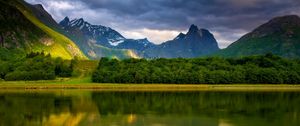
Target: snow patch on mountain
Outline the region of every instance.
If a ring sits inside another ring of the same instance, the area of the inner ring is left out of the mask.
[[[122,39],[120,40],[115,40],[117,41],[113,40],[109,40],[109,44],[113,46],[118,46],[119,44],[124,42],[126,40]]]

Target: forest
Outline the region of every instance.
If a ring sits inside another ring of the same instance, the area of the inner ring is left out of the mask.
[[[52,58],[49,54],[47,55],[42,52],[41,53],[37,52],[36,53],[32,52],[23,57],[19,58],[0,58],[0,79],[2,79],[8,81],[27,80],[25,81],[36,80],[53,80],[57,77],[68,77],[72,76],[73,69],[74,63],[75,65],[76,60],[72,60],[71,62],[66,61],[61,58]]]
[[[99,83],[136,83],[140,84],[147,83],[154,83],[158,84],[162,83],[167,84],[300,84],[300,60],[294,59],[286,59],[269,53],[269,54],[257,56],[249,56],[238,58],[222,58],[216,57],[185,59],[187,58],[166,59],[162,58],[149,60],[145,59],[130,59],[122,60],[103,58],[101,59],[97,68],[92,76],[92,81]]]

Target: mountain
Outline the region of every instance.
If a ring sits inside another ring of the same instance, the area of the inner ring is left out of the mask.
[[[28,8],[32,11],[35,17],[36,17],[43,23],[57,32],[67,37],[75,43],[89,59],[98,59],[102,57],[123,58],[132,58],[137,57],[134,52],[130,50],[126,50],[122,49],[122,50],[117,49],[113,49],[107,48],[103,46],[97,44],[91,43],[94,41],[90,41],[87,39],[85,39],[83,34],[77,32],[76,34],[73,34],[63,29],[52,17],[43,7],[43,6],[39,4],[35,5],[26,4]]]
[[[80,32],[83,36],[85,38],[88,40],[92,40],[97,44],[108,48],[115,49],[125,49],[132,50],[137,53],[139,53],[149,47],[153,46],[154,44],[150,42],[146,39],[128,39],[124,37],[118,32],[112,28],[100,25],[93,25],[87,22],[81,18],[77,19],[70,20],[67,16],[59,23],[62,27],[62,28],[68,32],[74,33],[75,32]]]
[[[245,35],[225,49],[220,51],[216,55],[228,57],[235,57],[251,55],[256,55],[270,53],[284,57],[289,58],[300,58],[300,18],[296,15],[288,15],[286,16],[278,17],[271,19],[271,20],[255,29],[251,32]]]
[[[49,27],[53,28],[55,30],[61,30],[60,26],[58,24],[53,18],[44,8],[41,4],[32,5],[27,3],[24,4],[32,11],[34,16],[37,18],[43,23]]]
[[[175,58],[179,57],[188,58],[203,56],[218,51],[219,49],[217,42],[213,35],[208,30],[204,29],[200,29],[195,25],[191,25],[187,34],[180,33],[177,37],[172,40],[166,42],[156,46],[153,46],[149,48],[144,51],[144,57],[153,58]]]
[[[54,57],[61,57],[65,59],[71,59],[76,56],[80,59],[88,59],[81,51],[75,43],[63,35],[57,32],[44,24],[38,19],[35,16],[31,10],[24,1],[20,0],[9,0],[11,1],[4,0],[0,0],[0,31],[0,45],[1,57],[6,51],[5,55],[11,52],[18,52],[18,55],[23,55],[29,52],[45,52],[46,54],[50,54]]]
[[[119,33],[111,28],[99,25],[93,25],[85,21],[81,18],[79,19],[75,19],[71,20],[67,17],[66,17],[59,23],[63,28],[63,29],[67,31],[71,31],[80,30],[83,34],[85,36],[91,39],[92,39],[96,40],[96,44],[99,44],[108,47],[112,46],[116,46],[120,43],[124,42],[125,38]]]
[[[77,43],[86,54],[91,58],[109,57],[126,58],[135,58],[139,57],[135,50],[136,49],[140,48],[141,44],[143,44],[144,40],[139,40],[127,39],[124,37],[119,33],[113,29],[100,25],[93,25],[83,20],[82,18],[70,20],[68,17],[65,17],[59,24],[66,33],[70,38],[77,42]],[[147,43],[151,43],[148,40]]]
[[[154,44],[150,42],[147,38],[143,39],[125,39],[124,42],[118,44],[117,46],[111,48],[126,49],[130,49],[134,50],[140,55],[142,55],[142,53],[145,49],[155,46]]]

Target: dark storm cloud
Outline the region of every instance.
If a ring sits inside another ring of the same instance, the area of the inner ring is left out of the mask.
[[[85,3],[91,8],[96,9],[104,9],[113,14],[130,20],[135,20],[148,22],[152,22],[153,26],[146,26],[149,27],[159,29],[186,29],[187,25],[193,24],[197,24],[203,27],[209,28],[220,27],[224,27],[232,29],[243,29],[248,30],[265,21],[275,16],[286,14],[290,14],[299,10],[299,6],[300,2],[299,0],[81,0]]]

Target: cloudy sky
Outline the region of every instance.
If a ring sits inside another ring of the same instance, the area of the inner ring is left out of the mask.
[[[246,33],[249,32],[259,25],[267,21],[273,17],[291,14],[295,14],[300,15],[300,0],[26,0],[27,2],[35,4],[42,4],[44,7],[53,17],[58,22],[66,16],[73,18],[83,18],[90,23],[108,26],[120,32],[124,36],[128,38],[147,38],[151,41],[158,44],[168,40],[172,39],[181,32],[186,32],[191,24],[195,24],[199,27],[208,29],[214,34],[221,48],[227,47],[231,43],[235,41],[240,37]]]

